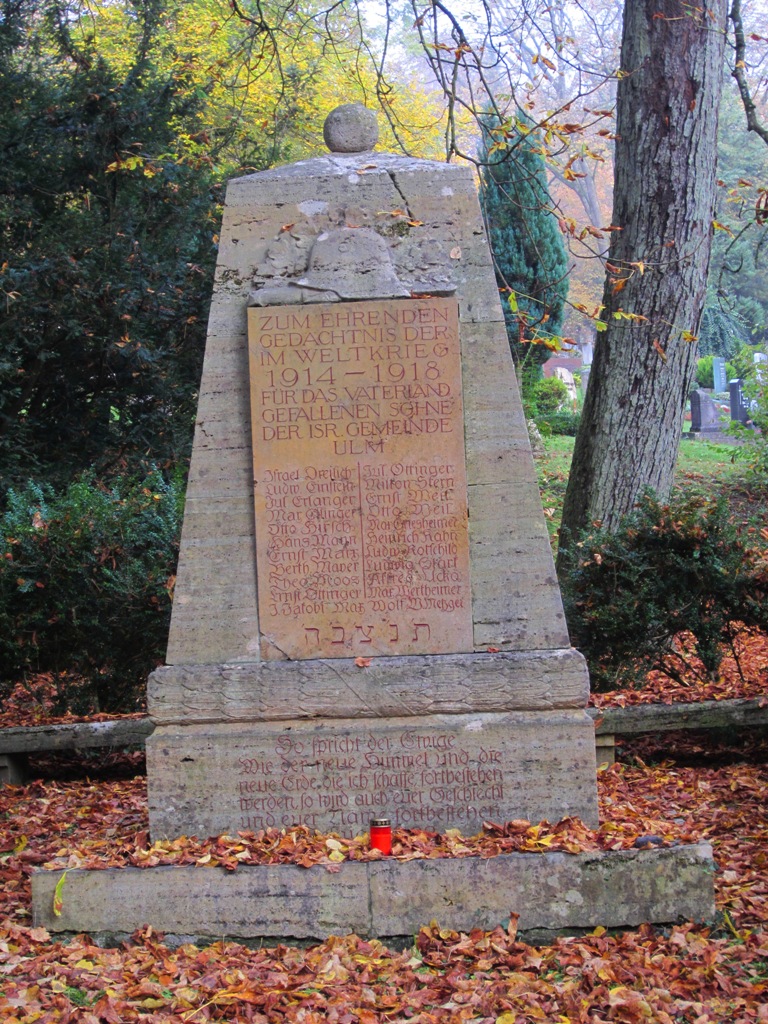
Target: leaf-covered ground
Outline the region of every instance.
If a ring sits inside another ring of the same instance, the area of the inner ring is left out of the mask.
[[[675,639],[675,648],[680,653],[675,667],[686,664],[686,669],[680,672],[680,682],[661,671],[651,671],[646,677],[641,688],[634,690],[620,690],[608,693],[591,695],[591,703],[600,707],[652,703],[668,704],[741,698],[765,698],[768,702],[768,635],[756,629],[744,629],[735,640],[733,652],[726,652],[715,679],[706,678],[706,674],[693,655],[686,635],[682,634]]]
[[[768,1022],[768,743],[742,732],[714,748],[708,735],[682,733],[622,742],[623,762],[599,774],[602,827],[594,832],[573,819],[554,824],[514,822],[489,828],[478,837],[413,831],[396,833],[394,851],[400,858],[487,855],[510,851],[617,849],[638,845],[709,840],[715,849],[718,920],[708,926],[682,924],[666,932],[648,927],[618,935],[597,932],[535,948],[518,941],[513,926],[461,936],[426,921],[412,948],[402,953],[354,936],[334,937],[308,949],[281,947],[250,950],[233,942],[171,950],[148,928],[119,950],[99,950],[84,936],[65,946],[30,924],[29,874],[42,863],[70,866],[183,863],[234,870],[242,863],[296,862],[316,870],[336,871],[341,860],[375,858],[364,838],[323,835],[301,830],[151,845],[148,837],[145,780],[140,774],[142,755],[48,756],[35,764],[41,777],[25,787],[0,789],[0,1019],[11,1022],[253,1021],[262,1022],[469,1022],[473,1024],[602,1024],[687,1024]],[[660,673],[650,675],[646,689],[599,696],[595,702],[621,704],[764,696],[768,674],[768,637],[754,633],[743,636],[739,662],[727,657],[716,680],[703,685],[693,666],[689,685],[679,685]],[[18,689],[4,705],[0,726],[72,720],[55,716],[55,678],[42,676]],[[90,781],[80,778],[84,766],[93,773]],[[95,781],[106,770],[111,780]]]
[[[553,826],[512,823],[471,841],[454,834],[396,833],[399,856],[490,855],[502,848],[540,849],[629,846],[651,834],[665,841],[708,839],[715,848],[718,922],[708,926],[681,924],[665,932],[646,927],[616,936],[603,931],[534,948],[517,940],[514,927],[458,935],[426,921],[412,948],[401,953],[355,936],[334,937],[307,949],[280,947],[251,950],[233,942],[171,950],[148,928],[119,950],[101,950],[82,937],[64,946],[29,922],[29,875],[34,866],[58,857],[65,863],[198,861],[204,871],[217,861],[232,869],[242,862],[293,859],[333,871],[340,858],[369,856],[362,841],[304,832],[149,846],[144,778],[105,781],[36,782],[0,791],[0,1019],[12,1022],[252,1021],[263,1022],[463,1022],[504,1024],[600,1022],[683,1024],[768,1021],[768,874],[768,746],[752,741],[745,760],[712,768],[684,766],[691,742],[684,738],[674,757],[652,767],[637,758],[599,773],[603,825],[595,833],[572,821]],[[643,752],[648,759],[667,755],[646,743]],[[725,749],[719,760],[730,762],[734,752]]]
[[[68,723],[85,720],[97,721],[115,718],[133,718],[144,717],[139,713],[117,716],[98,713],[80,717],[70,712],[60,713],[59,709],[62,702],[62,695],[65,691],[76,692],[78,688],[78,677],[68,673],[41,672],[16,683],[9,694],[4,697],[0,711],[0,728],[31,727],[42,725]]]

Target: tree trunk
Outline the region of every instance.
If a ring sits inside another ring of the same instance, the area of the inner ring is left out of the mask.
[[[650,487],[665,498],[671,488],[686,399],[695,367],[696,347],[694,340],[703,306],[709,261],[716,182],[716,132],[722,79],[726,16],[725,0],[716,0],[708,7],[694,7],[678,0],[626,0],[618,97],[613,224],[621,228],[612,233],[602,317],[608,328],[599,334],[565,500],[559,566],[569,562],[569,549],[580,531],[597,519],[610,529],[631,509],[642,489]],[[622,313],[642,316],[643,320],[622,319]]]

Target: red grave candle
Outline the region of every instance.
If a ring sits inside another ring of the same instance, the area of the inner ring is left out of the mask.
[[[385,855],[391,854],[392,842],[392,830],[390,818],[377,818],[370,821],[370,845],[371,849],[378,849]]]

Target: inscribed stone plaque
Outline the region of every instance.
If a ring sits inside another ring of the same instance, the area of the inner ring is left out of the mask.
[[[516,818],[560,820],[567,813],[596,824],[594,725],[581,709],[561,712],[451,715],[382,719],[199,725],[178,729],[169,726],[153,753],[156,779],[160,768],[163,785],[150,785],[149,803],[158,834],[169,835],[169,815],[185,834],[215,834],[228,830],[290,827],[299,824],[352,836],[366,830],[371,817],[388,816],[396,827],[444,829],[453,827],[472,835],[487,821],[504,821]]]
[[[262,657],[295,659],[447,653],[473,650],[465,456],[457,300],[431,298],[256,308],[248,310],[259,610]]]

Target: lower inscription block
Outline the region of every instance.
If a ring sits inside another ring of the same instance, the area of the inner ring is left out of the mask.
[[[439,831],[454,827],[469,835],[481,830],[484,821],[559,819],[576,815],[592,826],[597,824],[594,724],[583,710],[493,714],[444,715],[362,720],[343,719],[318,722],[224,723],[158,727],[147,742],[150,824],[153,839],[183,834],[204,837],[228,832],[297,825],[354,836],[367,830],[371,817],[390,816],[395,827],[422,828]]]

